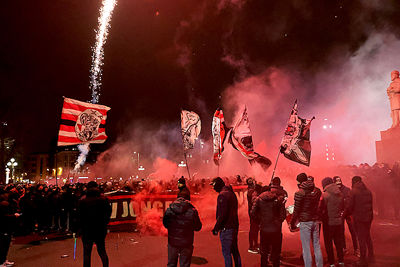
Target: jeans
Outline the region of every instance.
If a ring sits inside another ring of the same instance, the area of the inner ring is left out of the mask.
[[[273,266],[274,267],[279,267],[280,265],[280,258],[282,243],[282,233],[280,232],[265,232],[261,231],[260,234],[260,241],[261,247],[260,251],[261,255],[261,267],[267,267],[268,265],[268,256],[270,250],[271,252],[271,259]]]
[[[252,249],[257,248],[258,246],[258,241],[259,227],[259,223],[255,220],[250,218],[250,222],[249,239],[249,248]]]
[[[220,238],[222,250],[222,252],[224,259],[225,263],[225,267],[231,267],[233,266],[232,259],[232,255],[235,263],[235,267],[241,267],[241,260],[238,248],[238,230],[236,229],[225,229],[220,232]]]
[[[372,221],[368,222],[365,222],[355,221],[354,224],[357,235],[358,240],[360,249],[360,259],[365,262],[367,254],[367,248],[368,250],[368,256],[370,257],[374,257],[374,254],[372,241],[370,233],[370,230]]]
[[[167,267],[176,267],[178,262],[178,257],[179,259],[180,267],[189,267],[191,263],[191,261],[193,250],[193,246],[186,248],[180,248],[174,247],[169,244],[168,245],[168,262]]]
[[[83,266],[86,267],[90,267],[91,265],[91,255],[93,244],[94,243],[95,243],[97,247],[97,251],[101,259],[103,267],[108,267],[109,265],[109,260],[106,252],[105,245],[105,238],[100,238],[96,240],[88,239],[84,237],[82,237],[83,246],[84,252],[84,259]]]
[[[344,224],[338,225],[328,225],[328,223],[324,223],[323,226],[323,231],[325,247],[327,253],[328,259],[329,264],[331,265],[335,263],[334,257],[333,242],[335,245],[337,253],[338,261],[343,263],[344,261],[343,250],[344,241],[345,243],[344,236]]]
[[[0,265],[4,263],[6,260],[7,256],[11,241],[11,236],[10,234],[0,233]]]
[[[348,229],[351,235],[353,246],[354,251],[356,251],[358,248],[358,242],[356,232],[355,232],[353,220],[351,216],[348,216],[346,219],[346,224],[347,222]],[[346,242],[344,242],[344,249],[346,249]]]
[[[314,250],[316,265],[318,267],[323,267],[323,259],[321,250],[320,246],[319,233],[320,223],[316,221],[310,221],[306,222],[300,222],[300,235],[302,246],[304,263],[305,267],[312,267],[312,258],[310,244],[311,240],[313,243]]]

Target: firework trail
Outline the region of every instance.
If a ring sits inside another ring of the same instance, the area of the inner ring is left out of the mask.
[[[92,103],[98,103],[100,94],[101,79],[103,62],[104,56],[104,45],[106,42],[110,26],[110,22],[114,8],[116,4],[117,0],[103,0],[101,9],[100,10],[100,15],[98,19],[98,28],[96,31],[96,41],[95,45],[93,49],[92,60],[92,64],[90,72],[90,88],[92,92]]]
[[[104,56],[104,45],[106,42],[111,19],[114,8],[116,4],[117,0],[103,0],[102,5],[100,9],[100,15],[98,19],[99,24],[96,33],[96,42],[93,48],[92,60],[92,64],[90,72],[90,84],[89,86],[92,92],[92,98],[91,102],[96,105],[99,101],[102,69]],[[78,145],[78,148],[81,152],[75,164],[74,171],[78,171],[79,169],[85,162],[90,149],[89,143]]]
[[[86,159],[87,156],[90,150],[90,149],[89,143],[88,143],[77,145],[80,152],[80,155],[79,155],[77,160],[75,164],[74,171],[77,172],[81,166],[85,163]]]

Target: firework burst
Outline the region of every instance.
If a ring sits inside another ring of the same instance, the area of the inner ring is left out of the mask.
[[[100,15],[98,19],[99,24],[96,31],[96,42],[93,48],[92,60],[92,64],[90,72],[90,88],[92,92],[92,103],[98,103],[100,95],[100,91],[102,70],[104,55],[104,45],[106,42],[110,26],[110,22],[114,8],[116,4],[117,0],[103,0],[101,9],[100,10]]]

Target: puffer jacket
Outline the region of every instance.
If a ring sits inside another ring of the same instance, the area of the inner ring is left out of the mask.
[[[194,206],[187,200],[180,196],[177,200],[170,204],[165,213],[163,218],[163,222],[164,226],[168,229],[168,242],[171,246],[181,248],[190,247],[193,245],[194,237],[194,231],[198,231],[202,228],[202,224],[199,217],[198,213]]]
[[[295,194],[294,199],[295,200],[293,216],[291,222],[294,225],[298,222],[316,221],[320,219],[318,214],[318,210],[321,194],[321,190],[315,186],[313,181],[308,180],[300,184],[299,189]]]
[[[349,198],[346,209],[346,215],[352,215],[355,221],[366,222],[371,222],[373,218],[373,199],[371,191],[368,189],[362,181],[356,183],[352,186],[352,190],[350,191]]]
[[[328,223],[328,225],[341,225],[343,222],[344,202],[344,198],[338,186],[335,183],[327,185],[324,189],[324,191],[322,194],[322,198],[320,204],[320,208],[319,208],[322,219],[324,223]]]
[[[260,222],[260,232],[282,232],[282,223],[284,220],[286,215],[286,211],[283,203],[275,192],[266,191],[259,195],[256,200],[254,205],[251,211],[251,216],[256,217],[254,218],[259,218]]]

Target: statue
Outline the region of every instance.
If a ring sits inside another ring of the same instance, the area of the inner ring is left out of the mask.
[[[391,72],[391,81],[392,81],[387,89],[387,93],[390,101],[391,113],[392,120],[393,124],[392,124],[391,128],[399,127],[400,125],[400,84],[399,71],[395,70]]]

